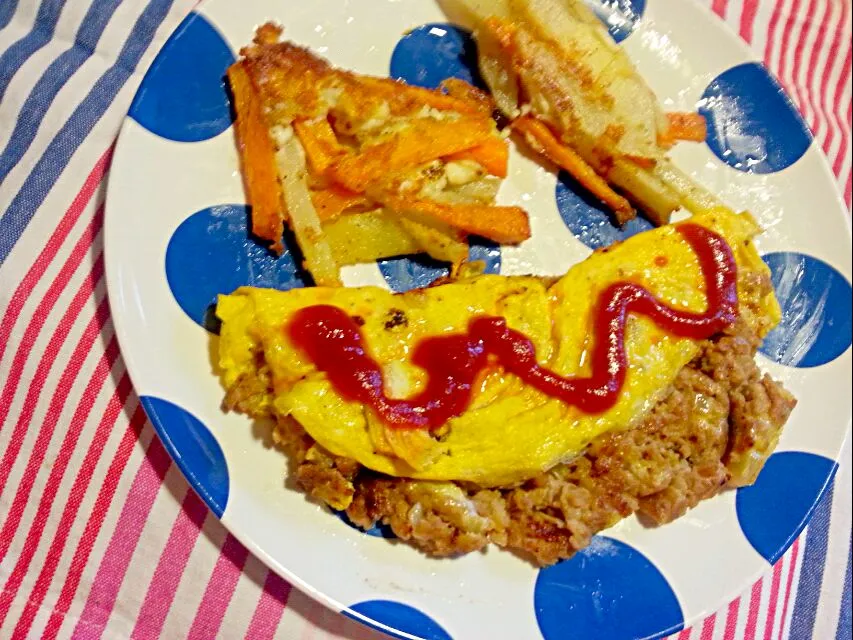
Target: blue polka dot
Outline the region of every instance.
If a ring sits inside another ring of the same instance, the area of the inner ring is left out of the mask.
[[[646,0],[595,0],[592,7],[599,19],[604,23],[614,40],[618,43],[626,39],[635,29],[646,9]]]
[[[774,288],[782,309],[782,321],[765,339],[760,351],[777,362],[788,366],[814,367],[834,360],[850,347],[853,333],[853,291],[849,282],[835,269],[817,258],[793,252],[781,252],[765,255],[764,259],[771,269]]]
[[[215,332],[216,324],[211,311],[218,294],[232,292],[238,287],[247,285],[280,289],[289,289],[304,286],[303,274],[298,270],[292,256],[287,250],[278,258],[250,237],[247,229],[248,209],[242,205],[218,205],[196,212],[181,223],[170,239],[166,254],[166,277],[173,295],[184,312],[197,323]]]
[[[579,240],[592,249],[604,248],[639,233],[653,228],[652,224],[640,215],[621,226],[615,223],[611,212],[599,201],[574,180],[568,173],[563,171],[559,176],[556,187],[556,203],[561,217],[569,229]]]
[[[653,564],[639,552],[626,544],[606,537],[597,536],[589,547],[581,551],[570,559],[540,570],[535,587],[534,598],[535,614],[544,640],[556,640],[629,638],[634,639],[659,638],[680,631],[684,623],[681,607],[675,594],[665,578]]]
[[[340,520],[349,526],[361,532],[373,537],[379,537],[389,539],[398,538],[389,525],[382,524],[378,524],[366,530],[363,529],[350,520],[345,511],[332,510]]]
[[[780,171],[790,166],[802,157],[811,144],[811,135],[805,123],[790,99],[776,80],[762,64],[746,63],[725,71],[710,83],[699,102],[699,111],[706,119],[708,127],[707,143],[715,155],[732,167],[743,172],[766,174]]]
[[[224,72],[236,59],[218,31],[203,17],[193,12],[187,16],[161,49],[141,83],[128,114],[149,131],[168,139],[180,142],[195,142],[209,139],[225,131],[230,125],[232,120]]]
[[[368,626],[397,638],[406,638],[393,631],[406,633],[424,640],[452,640],[451,636],[435,621],[414,607],[402,603],[386,600],[371,600],[355,604],[341,613]],[[367,621],[352,614],[351,612],[359,613],[371,621]]]
[[[801,452],[784,452],[772,454],[753,486],[737,489],[736,502],[737,517],[744,535],[759,554],[772,564],[780,558],[804,528],[838,467],[835,463],[822,456]]]
[[[402,80],[410,84],[433,89],[438,87],[442,81],[452,77],[461,79],[481,88],[486,87],[479,75],[476,44],[469,31],[455,25],[444,23],[431,23],[413,29],[399,41],[391,57],[390,70],[391,77]]]
[[[169,401],[153,396],[140,396],[140,402],[167,450],[191,485],[217,517],[221,518],[228,502],[230,481],[226,462],[220,445],[205,425],[185,409]]]
[[[451,273],[447,264],[435,260],[424,254],[419,254],[414,256],[407,256],[391,258],[378,261],[380,271],[391,289],[396,292],[400,292],[427,287],[440,277],[445,277]],[[501,262],[501,250],[499,246],[482,239],[471,239],[469,253],[469,261],[481,261],[485,263],[485,273],[496,274],[500,272]]]

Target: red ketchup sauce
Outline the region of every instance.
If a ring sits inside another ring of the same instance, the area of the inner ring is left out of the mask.
[[[471,320],[467,333],[442,335],[423,339],[414,348],[412,363],[428,372],[428,383],[420,393],[408,399],[392,399],[385,396],[382,371],[379,364],[367,353],[358,324],[342,309],[327,304],[303,308],[294,315],[287,327],[290,338],[327,377],[337,392],[344,398],[370,406],[390,426],[401,428],[436,428],[465,411],[469,404],[478,374],[488,365],[497,364],[540,391],[588,413],[600,413],[615,405],[625,380],[628,366],[624,340],[627,316],[632,313],[647,316],[659,327],[674,336],[699,340],[708,338],[735,322],[738,305],[735,262],[731,249],[722,237],[706,228],[692,223],[683,223],[677,227],[697,256],[705,282],[707,309],[700,313],[670,307],[656,298],[645,287],[629,282],[614,283],[601,293],[593,318],[594,341],[591,356],[591,377],[564,377],[537,364],[534,345],[526,336],[510,328],[502,317],[480,316]]]

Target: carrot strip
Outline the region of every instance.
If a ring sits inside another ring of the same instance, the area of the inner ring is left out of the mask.
[[[398,197],[389,197],[383,201],[388,208],[400,214],[428,224],[438,221],[468,234],[478,235],[502,244],[516,244],[530,237],[529,219],[526,212],[518,207],[475,205],[462,204],[452,205],[423,200],[410,200]]]
[[[280,250],[285,215],[282,204],[282,195],[275,156],[275,149],[262,113],[261,102],[242,60],[230,66],[227,72],[233,95],[236,114],[236,135],[247,197],[252,211],[252,232],[258,237],[273,242],[273,247]]]
[[[387,141],[366,148],[359,154],[349,154],[338,159],[328,170],[329,178],[353,192],[362,193],[371,185],[389,174],[420,165],[479,145],[492,134],[491,121],[481,118],[464,118],[451,121],[424,119],[415,120],[410,128]]]
[[[444,111],[453,111],[463,114],[475,114],[481,112],[482,108],[479,104],[437,91],[411,85],[391,79],[363,76],[355,79],[361,86],[369,90],[375,95],[381,95],[392,103],[407,102],[408,106],[419,105],[424,105]]]
[[[514,121],[512,125],[526,135],[538,150],[556,164],[567,171],[583,186],[612,210],[621,224],[635,217],[635,212],[628,200],[616,193],[601,176],[572,149],[562,144],[545,124],[530,116],[524,116]]]
[[[325,189],[311,191],[311,199],[320,221],[322,223],[328,222],[338,217],[345,211],[353,207],[367,205],[370,201],[362,195],[353,193],[334,185]]]
[[[508,146],[504,140],[494,136],[482,144],[460,152],[448,156],[444,159],[450,161],[470,159],[476,161],[490,174],[501,178],[505,178],[507,174],[507,170],[509,154]]]
[[[693,112],[672,112],[666,114],[668,123],[668,129],[663,137],[665,141],[675,142],[680,140],[684,141],[701,142],[705,141],[707,134],[707,124],[705,119],[701,114]]]
[[[303,120],[294,122],[294,129],[305,151],[309,166],[315,173],[323,175],[329,167],[339,158],[347,152],[339,144],[331,126],[326,118],[311,121]]]

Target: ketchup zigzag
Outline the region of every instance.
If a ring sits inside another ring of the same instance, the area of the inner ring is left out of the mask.
[[[662,329],[677,337],[699,340],[709,338],[733,323],[737,316],[737,267],[730,247],[722,237],[705,227],[684,222],[676,227],[696,254],[704,277],[708,309],[700,313],[670,307],[656,298],[645,287],[629,282],[614,283],[601,293],[594,318],[594,342],[591,358],[592,375],[588,377],[564,377],[537,364],[534,345],[525,335],[507,327],[505,318],[489,316],[472,318],[468,332],[422,339],[414,350],[412,362],[429,373],[427,385],[418,395],[404,400],[387,398],[381,367],[365,350],[359,325],[340,308],[329,305],[315,305],[298,310],[286,327],[290,338],[327,377],[337,392],[346,399],[371,406],[385,423],[396,428],[437,428],[465,411],[471,401],[473,384],[481,370],[495,362],[539,391],[589,413],[601,413],[614,405],[624,384],[628,366],[624,340],[627,316],[632,313],[646,316]]]

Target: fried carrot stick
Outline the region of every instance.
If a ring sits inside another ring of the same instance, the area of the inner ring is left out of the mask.
[[[471,159],[475,161],[479,164],[490,174],[502,178],[506,178],[509,153],[508,146],[504,140],[500,138],[495,137],[490,139],[482,144],[460,152],[446,156],[446,160],[450,161]]]
[[[236,114],[236,135],[248,201],[252,208],[252,231],[257,237],[273,242],[273,248],[280,251],[284,216],[281,189],[275,157],[275,149],[262,113],[260,99],[245,68],[243,61],[231,65],[227,72],[233,95]]]
[[[513,121],[512,126],[522,132],[533,145],[543,154],[556,164],[567,171],[583,186],[612,210],[619,222],[623,223],[635,217],[635,211],[631,204],[626,199],[615,192],[602,177],[597,174],[575,151],[561,143],[544,123],[530,116],[523,116]]]
[[[328,177],[351,191],[359,193],[389,174],[420,165],[480,145],[492,135],[491,121],[483,118],[463,118],[456,120],[418,119],[405,133],[364,149],[360,153],[343,156],[328,168]]]
[[[324,189],[311,191],[311,199],[320,221],[322,223],[328,222],[338,217],[346,210],[356,206],[363,206],[368,204],[369,200],[363,195],[350,192],[336,185],[333,185]]]
[[[294,129],[305,151],[310,168],[317,174],[323,175],[334,162],[346,153],[339,143],[332,128],[327,119],[324,118],[310,121],[304,120],[294,122]]]
[[[530,237],[529,219],[525,211],[518,207],[457,204],[453,205],[423,200],[411,200],[400,197],[389,197],[384,200],[384,204],[391,210],[420,222],[433,223],[438,222],[446,224],[467,234],[478,235],[502,244],[516,244]]]

